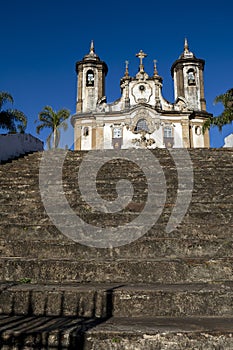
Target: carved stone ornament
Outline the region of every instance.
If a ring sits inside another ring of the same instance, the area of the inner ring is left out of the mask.
[[[152,89],[150,85],[144,81],[140,82],[136,82],[133,86],[131,90],[131,93],[135,101],[135,103],[149,103],[153,93]]]
[[[135,147],[142,148],[150,148],[152,145],[154,149],[155,144],[155,140],[154,139],[149,137],[149,134],[144,131],[141,131],[140,134],[140,138],[136,138],[131,141],[135,146]]]
[[[108,111],[108,108],[106,100],[106,96],[104,96],[98,100],[97,103],[97,108],[96,108],[98,112],[104,112]]]
[[[143,109],[139,110],[137,114],[136,114],[132,120],[129,130],[134,133],[138,133],[135,129],[137,125],[138,121],[143,119],[146,121],[148,128],[148,133],[150,134],[154,132],[155,128],[154,124],[151,117],[146,109]]]

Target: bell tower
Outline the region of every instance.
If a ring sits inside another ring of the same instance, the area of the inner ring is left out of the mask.
[[[191,110],[202,111],[206,111],[206,101],[204,95],[204,81],[203,74],[205,62],[203,59],[197,59],[193,53],[189,51],[188,41],[185,38],[184,50],[179,59],[174,62],[171,68],[171,73],[174,80],[174,90],[175,100],[179,97],[183,97],[188,101],[188,106]]]
[[[95,42],[91,41],[90,50],[89,54],[85,55],[82,61],[78,61],[76,64],[77,80],[78,78],[77,88],[76,112],[79,113],[91,112],[96,110],[97,101],[105,95],[105,78],[107,74],[108,70],[106,63],[100,60],[94,49],[94,43]]]

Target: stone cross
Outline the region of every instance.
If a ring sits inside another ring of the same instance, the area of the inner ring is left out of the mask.
[[[145,54],[141,49],[140,52],[136,54],[136,58],[137,56],[140,60],[140,66],[143,66],[143,60],[146,56],[147,58],[147,54]]]

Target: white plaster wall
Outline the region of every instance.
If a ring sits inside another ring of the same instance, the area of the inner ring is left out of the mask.
[[[125,149],[133,148],[135,146],[132,143],[132,139],[136,138],[137,136],[137,135],[132,133],[130,130],[125,127],[124,126],[123,133],[123,144],[122,148]]]
[[[182,132],[182,125],[179,123],[175,123],[174,126],[175,124],[173,131],[174,129],[174,148],[181,148],[183,147]]]
[[[107,149],[113,149],[112,142],[112,128],[110,123],[106,123],[104,127],[104,148]]]
[[[9,134],[3,135],[5,134],[1,135],[0,136],[0,161],[5,161],[19,156],[29,152],[42,151],[43,151],[44,147],[44,143],[42,141],[35,137],[30,134]]]
[[[81,150],[91,150],[92,148],[92,128],[89,126],[88,125],[89,132],[88,136],[84,136],[83,134],[84,130],[84,127],[82,127],[81,132],[82,133],[81,138]]]
[[[233,147],[233,134],[232,134],[228,135],[228,136],[224,138],[224,146],[222,147]]]
[[[201,126],[199,126],[199,130],[197,134],[195,130],[197,126],[193,125],[192,128],[193,145],[194,148],[200,148],[204,147],[204,135],[202,133]]]

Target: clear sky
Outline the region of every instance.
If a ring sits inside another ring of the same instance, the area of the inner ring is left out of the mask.
[[[206,61],[204,74],[205,82],[205,94],[208,112],[218,115],[222,110],[222,106],[212,104],[215,97],[233,87],[233,28],[232,24],[233,4],[232,0],[225,0],[216,3],[210,0],[180,1],[130,0],[126,1],[44,0],[0,0],[1,19],[0,23],[1,35],[0,78],[0,91],[6,91],[12,94],[15,102],[14,107],[23,111],[28,118],[28,126],[26,131],[37,137],[34,121],[44,106],[49,105],[55,110],[66,108],[75,114],[76,82],[75,63],[89,52],[90,40],[94,40],[96,53],[107,63],[109,70],[106,82],[107,101],[111,102],[120,97],[120,78],[124,75],[125,60],[129,60],[129,71],[132,76],[136,74],[138,69],[138,59],[134,56],[141,49],[149,55],[144,61],[145,69],[151,75],[153,71],[153,60],[157,59],[158,72],[163,78],[163,96],[171,102],[174,102],[172,77],[170,71],[172,64],[183,51],[184,37],[188,38],[190,51]],[[233,126],[226,126],[220,134],[217,128],[212,128],[210,134],[212,147],[221,147],[224,143],[224,137],[233,132]],[[40,134],[39,138],[45,141],[48,131]]]

